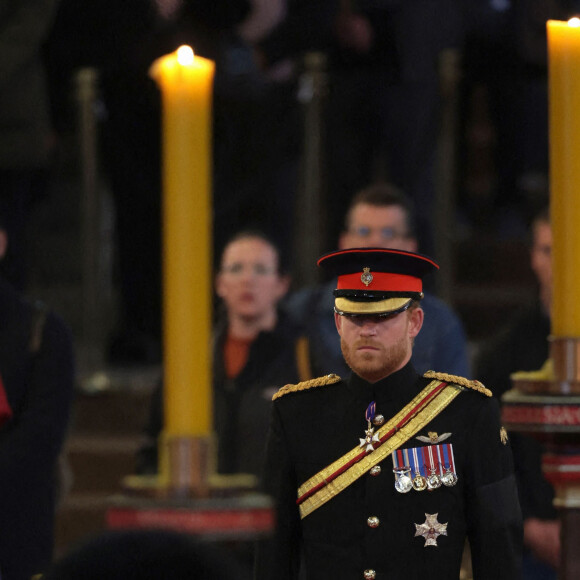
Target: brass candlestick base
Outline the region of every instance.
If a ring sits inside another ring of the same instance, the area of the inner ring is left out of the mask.
[[[231,497],[238,494],[255,493],[258,487],[258,480],[255,475],[246,473],[220,474],[216,470],[215,438],[211,436],[200,437],[188,436],[169,436],[163,432],[159,441],[160,458],[159,463],[159,473],[152,475],[129,475],[123,478],[122,485],[124,493],[135,497],[163,499],[197,499],[225,497]]]
[[[106,516],[106,527],[113,529],[147,529],[158,527],[171,529],[201,537],[210,541],[234,540],[243,542],[252,541],[270,534],[274,528],[274,512],[271,498],[257,492],[257,479],[254,475],[241,473],[224,475],[217,474],[215,468],[214,441],[212,437],[170,436],[163,433],[159,443],[160,455],[159,474],[150,476],[127,476],[123,481],[123,495],[112,497]]]
[[[550,356],[553,362],[554,379],[558,384],[561,394],[580,394],[580,337],[550,337]]]
[[[580,395],[580,337],[550,337],[550,357],[539,371],[523,371],[512,374],[511,378],[515,389],[521,393],[528,395]]]
[[[175,497],[210,497],[209,475],[212,471],[210,461],[212,445],[210,437],[183,436],[171,436],[166,439],[164,443],[166,447],[167,455],[168,492]]]

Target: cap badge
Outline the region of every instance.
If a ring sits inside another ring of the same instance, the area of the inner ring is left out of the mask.
[[[361,276],[361,280],[363,284],[368,287],[369,285],[373,280],[373,276],[370,272],[370,268],[368,267],[364,267],[363,269],[363,273]]]

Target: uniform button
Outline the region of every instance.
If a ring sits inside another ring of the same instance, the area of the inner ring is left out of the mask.
[[[379,526],[380,522],[379,518],[375,516],[369,516],[367,520],[367,525],[372,528],[376,528]]]
[[[377,465],[373,467],[372,467],[369,473],[370,473],[371,476],[376,476],[380,474],[381,472],[381,466]]]
[[[365,580],[374,580],[376,577],[376,571],[372,569],[368,569],[364,571],[363,575]]]
[[[380,426],[384,424],[385,420],[384,416],[380,414],[377,414],[373,420],[373,424],[376,426]]]

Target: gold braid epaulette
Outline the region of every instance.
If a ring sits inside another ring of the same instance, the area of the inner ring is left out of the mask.
[[[282,387],[273,395],[272,400],[279,398],[289,393],[307,390],[312,388],[336,383],[340,381],[341,377],[335,374],[327,375],[306,381],[301,382],[297,384],[288,384]]]
[[[442,380],[444,382],[456,384],[479,392],[488,397],[492,397],[492,392],[488,389],[479,381],[466,379],[466,378],[450,374],[432,371],[428,371],[422,375],[426,378]]]

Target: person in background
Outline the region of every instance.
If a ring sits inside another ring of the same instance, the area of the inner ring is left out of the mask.
[[[290,284],[285,261],[272,241],[261,232],[250,230],[237,233],[226,245],[221,256],[220,268],[216,276],[215,289],[221,303],[213,339],[213,371],[214,427],[218,442],[217,470],[223,474],[243,472],[259,476],[262,468],[264,447],[269,421],[271,397],[281,384],[295,382],[311,376],[307,363],[305,338],[300,336],[296,328],[278,306]],[[143,474],[156,472],[158,463],[157,444],[162,427],[162,386],[154,393],[145,446],[140,450],[137,460],[137,472]]]
[[[58,4],[58,0],[4,0],[0,5],[0,209],[5,227],[10,238],[10,244],[0,269],[5,279],[9,280],[18,290],[24,290],[27,280],[27,228],[33,203],[46,194],[47,177],[54,138],[50,119],[49,98],[46,82],[43,58],[43,45],[49,33]]]
[[[292,0],[287,3],[286,16],[280,24],[258,43],[257,48],[263,62],[273,66],[285,59],[303,59],[305,53],[318,53],[325,57],[321,69],[324,77],[323,104],[321,111],[322,137],[322,167],[326,185],[320,193],[326,204],[323,232],[323,249],[333,249],[341,227],[341,221],[355,192],[379,177],[387,179],[403,189],[415,201],[421,247],[426,251],[432,247],[432,215],[435,199],[435,164],[441,112],[441,56],[446,49],[459,49],[462,43],[464,3],[457,0],[428,1],[340,0]],[[306,85],[300,94],[307,98],[312,89]]]
[[[60,318],[41,304],[28,302],[5,278],[0,277],[0,544],[0,577],[4,580],[29,580],[35,574],[42,573],[50,563],[53,549],[55,509],[62,483],[59,459],[66,433],[73,398],[74,376],[74,355],[70,330]],[[0,223],[0,257],[4,256],[10,239]]]
[[[540,211],[532,222],[531,231],[532,237],[530,255],[530,264],[538,282],[538,291],[532,303],[524,305],[521,310],[491,342],[483,347],[475,362],[478,377],[486,384],[494,386],[494,396],[500,398],[503,393],[512,388],[510,374],[519,371],[539,370],[549,357],[550,312],[552,297],[552,265],[551,258],[552,234],[548,207]],[[544,476],[541,467],[542,446],[533,438],[517,433],[510,433],[520,501],[524,520],[524,580],[555,580],[560,557],[560,526],[553,503],[554,489]]]
[[[339,239],[338,248],[343,249],[358,247],[381,247],[416,252],[418,248],[412,202],[397,188],[389,184],[376,184],[358,192],[353,199],[345,220],[345,227]],[[466,338],[461,322],[453,311],[442,301],[429,292],[425,292],[422,307],[426,314],[422,332],[415,340],[412,359],[415,368],[419,373],[440,368],[461,376],[470,376]],[[343,376],[349,371],[341,355],[339,339],[332,320],[334,279],[319,286],[300,290],[290,295],[287,301],[287,308],[294,320],[303,326],[309,339],[312,369],[315,376],[333,372]]]

